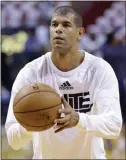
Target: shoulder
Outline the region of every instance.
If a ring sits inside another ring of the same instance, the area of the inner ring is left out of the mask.
[[[19,72],[15,79],[13,86],[13,90],[17,91],[21,89],[24,86],[30,83],[37,82],[38,80],[38,76],[39,78],[42,72],[42,70],[41,70],[44,65],[44,63],[48,57],[49,56],[45,54],[45,55],[42,56],[26,64]],[[48,52],[47,54],[49,54]]]
[[[86,53],[88,56],[88,68],[92,70],[93,71],[94,71],[104,74],[102,73],[110,71],[111,73],[111,71],[114,72],[110,64],[102,58],[101,57],[97,57],[87,52]]]
[[[96,79],[95,80],[95,84],[98,86],[102,86],[101,89],[102,87],[109,88],[113,86],[118,86],[118,81],[115,73],[113,69],[109,63],[103,59],[99,57],[94,56],[90,54],[88,55],[89,59],[88,61],[89,61],[88,69],[91,73],[92,74],[92,78]]]
[[[35,67],[36,67],[36,68],[40,66],[38,65],[41,65],[48,59],[51,52],[48,52],[46,53],[40,57],[26,64],[25,67],[32,67],[30,68]]]
[[[86,52],[87,56],[87,63],[88,61],[87,69],[87,73],[89,73],[89,71],[92,76],[92,78],[95,77],[96,79],[96,83],[100,82],[100,81],[104,82],[102,81],[111,81],[111,82],[116,80],[117,82],[117,78],[115,73],[113,69],[109,63],[102,58],[98,57],[95,56],[91,54]]]
[[[49,56],[51,53],[52,52],[48,52],[46,53],[40,57],[26,64],[22,69],[22,71],[27,72],[36,71],[43,67],[49,58]]]
[[[51,53],[52,52],[47,52],[47,53],[36,59],[26,64],[25,65],[19,72],[17,76],[18,79],[22,78],[26,79],[30,79],[31,82],[33,80],[34,82],[36,77],[37,78],[39,74],[40,76],[43,70],[44,70],[45,66],[48,66],[48,60]]]

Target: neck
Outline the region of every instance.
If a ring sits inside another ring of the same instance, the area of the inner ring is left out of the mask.
[[[81,54],[78,50],[79,49],[65,53],[63,53],[61,54],[62,53],[52,51],[52,56],[51,58],[54,64],[59,70],[64,71],[64,72],[69,71],[75,68],[81,64],[84,58],[84,55]]]

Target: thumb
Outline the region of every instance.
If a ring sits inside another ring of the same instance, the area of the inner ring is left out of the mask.
[[[63,96],[62,95],[61,100],[64,106],[64,108],[72,108],[70,106]]]

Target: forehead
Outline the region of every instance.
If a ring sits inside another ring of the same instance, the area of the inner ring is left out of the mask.
[[[54,22],[52,21],[56,21],[60,23],[66,22],[73,23],[74,23],[74,15],[70,13],[66,15],[54,14],[51,21]]]

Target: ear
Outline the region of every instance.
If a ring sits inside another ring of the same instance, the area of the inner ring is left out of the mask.
[[[79,28],[78,29],[78,40],[80,40],[85,31],[83,27]]]

